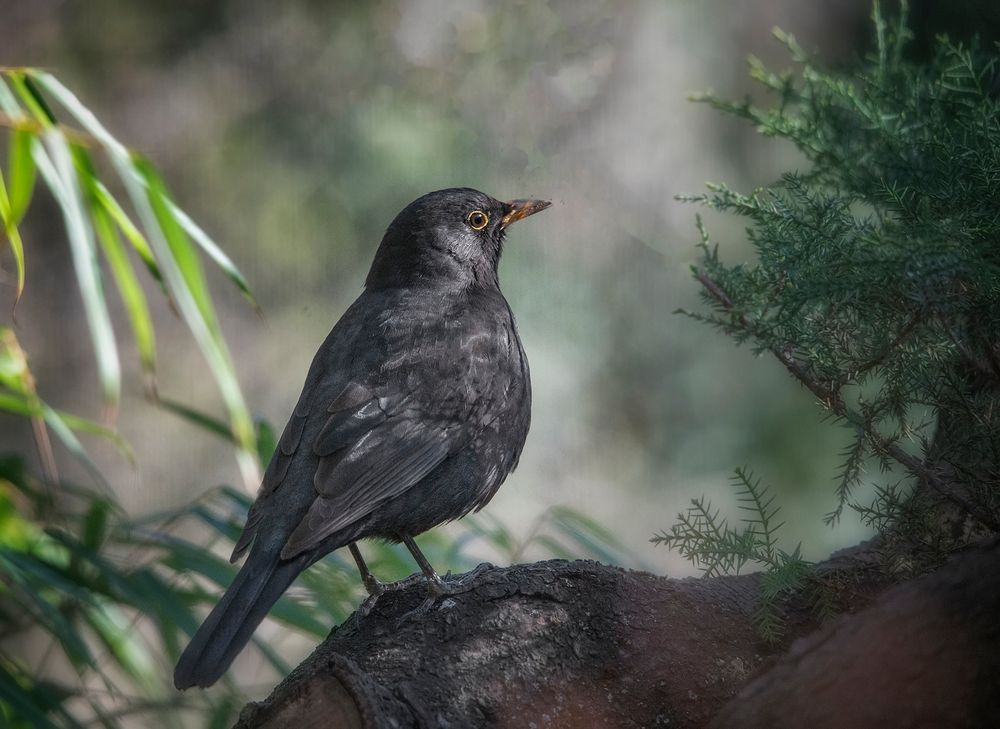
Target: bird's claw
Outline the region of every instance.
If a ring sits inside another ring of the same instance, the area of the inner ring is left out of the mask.
[[[448,598],[471,590],[482,575],[494,568],[493,564],[484,562],[468,573],[459,577],[450,578],[450,571],[444,579],[436,574],[424,576],[428,589],[429,595],[418,607],[406,613],[399,620],[396,626],[401,625],[409,620],[420,617],[429,612],[443,598]]]
[[[372,575],[370,574],[364,578],[363,583],[370,598],[377,598],[386,592],[386,584],[382,582]]]
[[[398,628],[408,621],[421,617],[431,611],[442,595],[437,594],[431,594],[417,607],[402,615],[397,621],[396,626]]]
[[[421,582],[427,585],[428,597],[416,608],[404,614],[396,625],[400,625],[411,619],[420,617],[435,607],[439,600],[466,592],[472,589],[479,578],[495,567],[490,563],[482,563],[473,570],[461,576],[452,577],[450,572],[443,578],[437,574],[427,575],[418,573],[398,581],[389,583],[382,583],[373,577],[371,584],[366,580],[364,584],[370,595],[357,609],[358,619],[368,617],[381,595],[402,590]]]
[[[369,595],[359,607],[356,611],[360,617],[367,617],[374,608],[379,598],[387,593],[394,592],[405,589],[424,580],[423,574],[416,574],[394,582],[384,583],[380,581],[372,575],[371,581],[363,580]]]
[[[472,589],[480,577],[496,567],[492,563],[484,562],[466,574],[452,578],[450,571],[443,580],[435,575],[436,579],[428,579],[430,590],[438,596],[461,594]]]

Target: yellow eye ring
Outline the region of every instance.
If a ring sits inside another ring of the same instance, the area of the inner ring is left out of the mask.
[[[467,218],[467,222],[474,230],[479,231],[483,230],[489,223],[489,218],[487,214],[481,211],[477,210],[470,213]]]

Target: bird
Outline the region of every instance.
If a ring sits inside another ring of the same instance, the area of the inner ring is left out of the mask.
[[[498,266],[510,224],[550,207],[549,201],[522,198],[504,202],[472,188],[452,188],[424,194],[405,207],[386,228],[359,296],[334,326],[313,359],[300,396],[278,442],[230,561],[248,555],[227,590],[191,639],[175,667],[174,684],[179,689],[210,686],[224,674],[269,611],[299,573],[330,552],[348,545],[370,594],[375,598],[386,589],[369,571],[355,542],[368,537],[406,545],[431,589],[439,594],[448,591],[412,537],[485,506],[517,465],[530,425],[531,391],[529,367],[511,308],[499,287]]]

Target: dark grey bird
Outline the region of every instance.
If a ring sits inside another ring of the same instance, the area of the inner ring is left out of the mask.
[[[405,543],[433,588],[446,589],[413,541],[413,536],[486,505],[517,463],[529,429],[531,395],[528,365],[510,308],[498,285],[498,267],[508,226],[550,205],[533,199],[502,202],[476,190],[463,188],[432,192],[410,203],[390,224],[377,251],[361,295],[342,316],[315,355],[296,407],[282,434],[231,560],[250,550],[246,562],[184,651],[174,672],[175,687],[211,686],[228,668],[278,598],[301,571],[335,549],[349,545],[369,592],[376,597],[383,587],[368,571],[354,542],[367,536]]]

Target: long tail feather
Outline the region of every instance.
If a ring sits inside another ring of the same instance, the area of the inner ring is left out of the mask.
[[[181,656],[174,671],[174,684],[179,690],[195,686],[207,687],[215,683],[241,651],[273,605],[306,565],[304,559],[281,560],[276,552],[252,549],[249,557],[220,601],[198,630]]]

